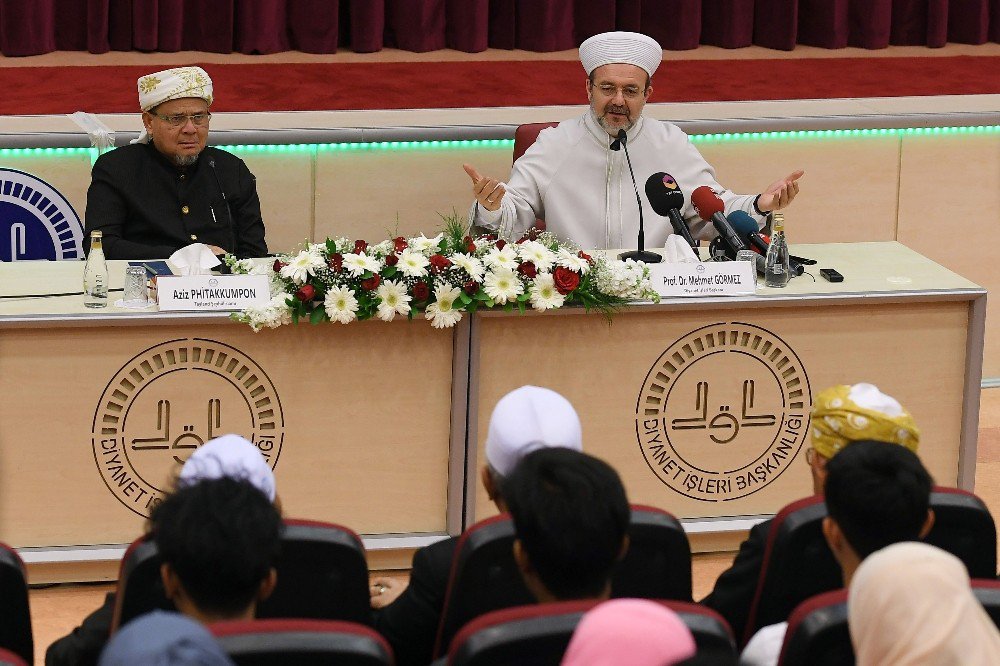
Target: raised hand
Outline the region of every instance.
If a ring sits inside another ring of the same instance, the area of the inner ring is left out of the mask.
[[[804,173],[801,169],[786,177],[771,184],[760,196],[757,203],[759,210],[763,212],[777,211],[787,207],[799,192],[799,185],[797,181]]]
[[[506,191],[504,185],[496,179],[483,176],[471,165],[467,164],[463,164],[463,168],[472,180],[474,196],[480,205],[490,211],[494,211],[500,208],[501,201]]]

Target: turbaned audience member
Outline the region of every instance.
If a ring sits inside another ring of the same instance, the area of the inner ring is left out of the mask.
[[[560,666],[619,666],[627,662],[628,666],[672,666],[695,655],[696,649],[695,641],[689,629],[675,612],[657,602],[641,599],[612,599],[598,605],[585,614],[574,632]]]
[[[535,451],[525,456],[504,485],[504,496],[515,526],[514,557],[527,587],[539,602],[591,599],[607,600],[611,593],[611,579],[615,566],[623,557],[628,547],[627,533],[630,521],[630,509],[624,488],[617,473],[605,462],[581,452],[562,448],[550,448]]]
[[[850,585],[848,600],[849,627],[855,650],[857,666],[994,666],[1000,663],[1000,633],[972,592],[967,571],[962,562],[951,554],[929,545],[920,543],[900,543],[886,548],[868,557],[857,570]]]
[[[842,571],[845,587],[849,585],[861,562],[873,553],[895,543],[922,539],[930,530],[935,519],[929,502],[933,484],[930,476],[915,454],[897,444],[866,440],[851,443],[826,464],[825,498],[828,514],[822,526],[824,536]],[[760,629],[749,642],[741,657],[742,666],[776,666],[788,624],[783,622]]]
[[[582,448],[581,425],[576,411],[564,397],[549,389],[532,386],[523,386],[505,395],[496,405],[491,416],[485,449],[487,462],[480,472],[484,488],[501,513],[508,510],[501,490],[504,481],[525,454],[545,447],[562,447],[578,451]],[[372,604],[376,609],[375,628],[389,640],[395,652],[398,666],[423,666],[431,661],[438,626],[443,608],[452,559],[459,537],[451,537],[417,550],[414,554],[409,585],[405,587],[390,578],[373,579]]]
[[[827,463],[852,441],[875,440],[894,443],[916,453],[919,444],[920,434],[911,415],[893,398],[883,393],[873,384],[862,383],[851,386],[841,385],[823,390],[815,396],[811,416],[811,447],[805,452],[812,476],[814,493],[823,495]],[[738,640],[743,636],[763,562],[765,548],[772,521],[768,520],[753,527],[741,546],[731,567],[720,575],[713,590],[701,603],[719,612],[728,622]]]

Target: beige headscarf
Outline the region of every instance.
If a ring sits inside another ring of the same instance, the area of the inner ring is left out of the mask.
[[[893,398],[883,393],[874,384],[860,383],[852,386],[840,385],[823,390],[814,399],[811,420],[811,436],[813,447],[823,457],[830,459],[851,441],[874,440],[899,444],[916,453],[919,442],[920,434],[911,415]]]
[[[213,101],[213,82],[205,70],[196,66],[189,66],[170,69],[142,76],[137,81],[139,103],[141,110],[145,112],[167,101],[185,98],[201,98],[211,105]],[[138,139],[132,143],[147,143],[150,138],[144,128]]]
[[[968,574],[962,562],[949,553],[924,543],[908,542],[891,545],[871,555],[861,564],[851,582],[848,601],[849,627],[858,666],[948,666],[960,664],[964,666],[994,666],[1000,663],[1000,633],[971,591]]]

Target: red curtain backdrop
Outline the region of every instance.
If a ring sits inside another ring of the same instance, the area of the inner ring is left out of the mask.
[[[798,43],[838,49],[849,45],[875,49],[893,44],[938,47],[949,41],[974,44],[1000,40],[1000,0],[0,0],[0,53],[6,56],[28,56],[57,50],[98,52],[135,50],[166,52],[185,50],[225,53],[270,53],[293,50],[315,53],[334,53],[342,46],[361,53],[392,47],[417,52],[449,48],[472,53],[494,48],[542,52],[571,49],[593,34],[612,29],[641,31],[654,37],[668,50],[692,49],[703,43],[734,49],[752,44],[789,51]]]

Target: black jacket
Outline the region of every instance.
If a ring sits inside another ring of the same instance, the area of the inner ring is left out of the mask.
[[[742,543],[731,567],[720,575],[712,592],[704,599],[700,603],[716,611],[726,619],[732,629],[738,644],[742,641],[764,559],[764,554],[772,520],[767,520],[752,527],[746,540]]]
[[[267,249],[255,178],[241,159],[225,151],[209,147],[204,149],[195,164],[183,168],[175,166],[150,143],[119,147],[99,157],[92,170],[92,180],[87,197],[85,250],[89,251],[90,231],[102,230],[105,256],[109,259],[164,259],[180,248],[195,242],[219,246],[242,258],[266,256]]]

